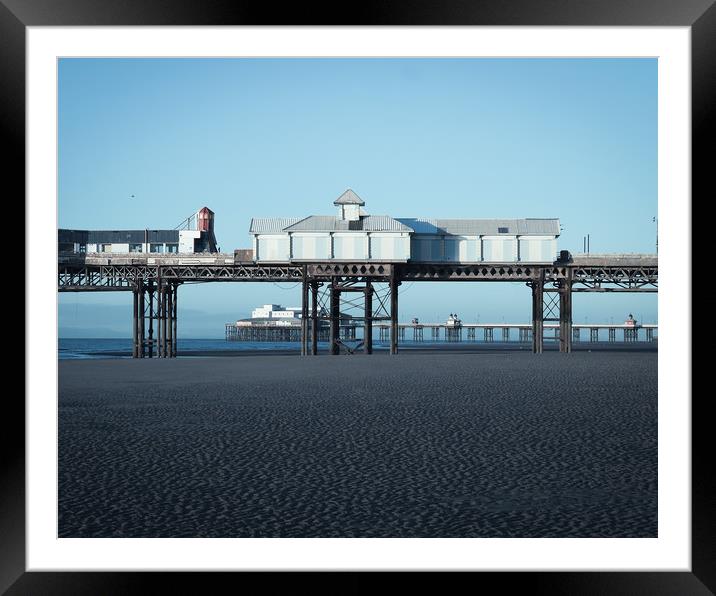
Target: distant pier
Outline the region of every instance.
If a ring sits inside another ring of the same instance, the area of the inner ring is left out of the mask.
[[[398,324],[398,340],[418,342],[473,342],[478,341],[489,342],[500,341],[504,342],[515,341],[527,343],[532,342],[532,325],[528,323],[485,323],[463,324],[456,326],[443,323]],[[593,342],[603,341],[616,342],[618,337],[625,342],[652,342],[657,340],[658,324],[640,324],[635,326],[626,324],[572,324],[572,338],[574,342],[586,341]],[[560,326],[556,324],[544,324],[544,340],[560,340]],[[378,328],[380,341],[389,341],[391,332],[390,324],[373,325]]]
[[[268,342],[300,342],[302,338],[302,325],[278,326],[255,324],[242,325],[235,323],[225,323],[225,337],[227,341]],[[339,336],[340,340],[355,340],[357,326],[353,324],[340,324]],[[317,342],[328,342],[330,338],[330,326],[326,324],[319,327],[317,331]],[[310,328],[307,335],[310,342],[311,338]]]
[[[398,324],[398,342],[509,342],[530,343],[532,339],[532,325],[528,323],[486,323],[464,324],[457,326],[440,323]],[[574,342],[597,342],[601,341],[614,342],[653,342],[657,340],[658,324],[640,324],[636,326],[621,324],[572,324],[572,337]],[[282,327],[258,324],[242,325],[228,322],[225,326],[226,341],[268,342],[300,342],[302,337],[300,324]],[[339,325],[339,339],[345,341],[359,340],[357,330],[362,327],[353,323]],[[391,337],[391,326],[387,324],[373,325],[373,331],[378,330],[378,337],[380,342],[389,342]],[[545,324],[545,340],[559,341],[559,324]],[[317,341],[322,342],[330,342],[330,327],[326,325],[319,328]]]
[[[250,318],[240,319],[234,322],[226,323],[225,328],[226,341],[273,342],[299,342],[303,340],[304,322],[301,317],[302,308],[296,307],[287,308],[277,304],[270,303],[256,308],[252,312]],[[322,309],[315,329],[308,330],[308,339],[312,340],[312,333],[316,334],[316,340],[323,342],[330,340],[331,326],[327,311]],[[340,340],[352,340],[356,338],[356,330],[357,326],[350,315],[341,312],[339,320],[338,336]]]

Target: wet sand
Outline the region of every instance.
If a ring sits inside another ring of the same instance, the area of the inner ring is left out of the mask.
[[[476,354],[498,352],[532,352],[531,343],[525,342],[466,342],[405,342],[400,344],[400,353],[416,352],[440,354],[448,352],[455,352]],[[268,350],[246,349],[223,349],[219,350],[203,349],[199,350],[181,349],[178,354],[178,358],[191,357],[239,357],[261,355],[289,355],[300,356],[300,346],[297,342],[293,349],[280,348]],[[573,351],[627,352],[658,352],[658,342],[575,342],[572,347]],[[99,352],[84,352],[92,356],[132,358],[131,349],[122,351],[106,350]],[[385,344],[375,344],[374,354],[389,354],[389,346]],[[545,341],[544,351],[558,351],[558,345],[552,341]],[[324,355],[328,353],[326,345],[320,345],[319,355]],[[356,355],[361,354],[362,349],[358,348]]]
[[[59,536],[64,537],[653,537],[657,535],[657,353],[618,351],[532,354],[520,352],[466,353],[461,352],[301,358],[295,355],[253,355],[241,358],[193,358],[173,360],[68,360],[59,362]]]

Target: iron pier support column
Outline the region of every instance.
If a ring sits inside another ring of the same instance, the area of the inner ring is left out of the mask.
[[[160,289],[160,316],[159,320],[160,336],[159,356],[162,358],[167,358],[167,327],[166,323],[167,307],[167,287],[165,282]]]
[[[148,313],[149,317],[148,328],[148,357],[153,359],[154,353],[154,331],[153,327],[155,314],[155,304],[154,300],[155,292],[155,283],[149,280],[148,287]]]
[[[137,285],[133,291],[133,315],[132,319],[133,329],[133,345],[132,358],[138,358],[139,354],[138,336],[139,314],[139,308],[140,292]]]
[[[390,279],[391,313],[390,354],[398,354],[398,290],[399,282],[397,278],[395,269],[394,267]]]
[[[157,333],[156,350],[158,359],[163,357],[162,346],[162,324],[163,310],[162,306],[163,300],[163,288],[160,281],[157,286],[156,299],[156,311]]]
[[[146,309],[145,307],[146,293],[147,289],[142,279],[139,283],[139,302],[138,306],[139,310],[139,358],[146,358],[145,322],[145,313]]]
[[[337,282],[333,280],[330,291],[330,354],[337,355],[340,353],[339,337],[340,329],[340,291],[337,286]]]
[[[302,310],[301,329],[301,355],[304,356],[308,355],[308,328],[309,310],[308,303],[309,285],[306,276],[306,268],[304,264],[303,270],[302,291],[302,301],[301,306]]]
[[[156,349],[156,357],[161,359],[162,355],[161,345],[162,339],[161,319],[162,315],[162,289],[161,284],[159,281],[157,284],[155,299],[155,306],[156,332],[156,339],[155,343]]]
[[[178,309],[178,291],[179,283],[175,282],[173,285],[172,314],[172,334],[171,357],[175,358],[177,355],[177,347],[178,339],[177,335],[178,319],[177,315]]]
[[[311,281],[311,299],[312,303],[311,305],[312,309],[311,318],[311,355],[317,355],[318,351],[317,347],[318,343],[318,281]]]
[[[170,282],[167,286],[167,300],[166,323],[167,327],[166,352],[166,357],[170,358],[172,357],[173,335],[173,326],[174,294],[174,285]]]
[[[543,353],[543,306],[544,284],[544,270],[540,269],[537,279],[531,282],[532,292],[532,343],[533,353]]]
[[[567,269],[567,278],[562,282],[559,293],[560,299],[560,345],[560,352],[569,353],[572,351],[572,276],[572,271],[571,267]]]
[[[373,289],[370,279],[366,280],[364,308],[364,350],[365,354],[373,354],[373,332],[372,319],[373,309],[372,305]]]

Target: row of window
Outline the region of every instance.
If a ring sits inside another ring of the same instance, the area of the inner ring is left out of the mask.
[[[178,253],[178,244],[176,243],[157,244],[153,243],[149,245],[149,253]],[[139,253],[143,252],[143,244],[129,244],[129,253]],[[110,243],[99,245],[99,252],[107,253],[112,252],[112,244]]]

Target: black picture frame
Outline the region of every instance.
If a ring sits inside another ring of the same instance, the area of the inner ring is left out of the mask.
[[[274,5],[231,1],[193,2],[186,0],[0,0],[0,122],[6,153],[5,183],[11,182],[13,203],[25,193],[25,46],[26,26],[166,25],[342,25],[619,26],[677,26],[692,27],[692,195],[706,197],[706,187],[712,167],[708,145],[712,137],[716,99],[712,83],[716,69],[716,8],[711,0],[607,0],[450,0],[368,1],[352,4],[333,4],[312,13],[304,2],[278,8]],[[238,590],[247,579],[224,573],[25,572],[25,499],[24,404],[17,396],[5,396],[0,505],[0,589],[9,595],[30,594],[123,594],[153,591],[154,586],[176,594],[218,592],[210,587],[224,580]],[[710,463],[710,422],[707,414],[708,391],[692,395],[692,572],[580,572],[480,573],[480,577],[470,579],[478,589],[520,590],[530,593],[573,594],[707,594],[716,592],[715,476]],[[315,589],[317,580],[330,582],[339,593],[364,591],[387,581],[385,574],[350,572],[338,573],[303,573],[261,574],[262,591],[273,591],[278,584]],[[420,575],[421,587],[445,590],[446,575]]]

